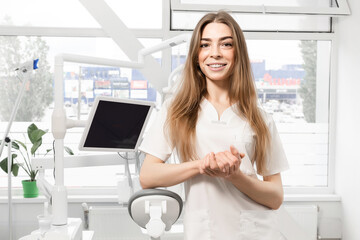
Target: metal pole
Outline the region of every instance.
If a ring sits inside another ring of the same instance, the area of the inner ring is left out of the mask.
[[[78,100],[77,113],[77,119],[80,120],[81,110],[81,66],[79,66],[78,84],[78,98],[77,102]]]
[[[67,209],[67,191],[64,185],[64,139],[66,131],[66,113],[64,108],[63,89],[63,60],[62,56],[55,56],[55,69],[54,67],[55,78],[54,89],[55,87],[54,100],[54,108],[52,116],[52,133],[54,137],[55,141],[55,152],[54,152],[56,161],[55,162],[55,184],[51,193],[52,197],[52,206],[53,220],[52,224],[56,226],[67,225],[67,218],[68,214]]]
[[[7,164],[8,176],[8,214],[9,232],[9,240],[10,240],[14,239],[12,237],[12,183],[11,179],[12,169],[12,156],[11,147],[12,143],[10,137],[9,139],[7,136],[5,140],[8,145],[8,160]]]
[[[4,134],[3,140],[1,143],[0,152],[0,156],[1,156],[4,146],[6,137],[7,137],[10,131],[11,127],[12,124],[14,120],[23,95],[25,90],[26,84],[30,74],[27,72],[32,70],[28,70],[24,69],[25,72],[20,72],[24,78],[22,84],[20,91],[16,100],[15,105],[11,114],[10,119],[8,123],[7,127]]]

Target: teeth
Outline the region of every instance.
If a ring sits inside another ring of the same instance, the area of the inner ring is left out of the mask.
[[[208,66],[211,66],[209,67],[218,68],[226,65],[224,64],[212,64]]]

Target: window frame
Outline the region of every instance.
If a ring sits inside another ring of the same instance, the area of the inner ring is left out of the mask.
[[[209,11],[216,11],[219,9],[231,9],[232,12],[241,13],[246,13],[269,14],[293,14],[314,15],[335,16],[339,16],[350,15],[350,9],[348,4],[346,0],[335,0],[335,5],[338,7],[307,7],[287,6],[283,6],[249,5],[240,5],[242,4],[234,5],[228,5],[206,4],[193,4],[181,3],[181,0],[171,0],[171,11],[196,11],[200,12]]]
[[[330,68],[329,105],[329,117],[328,168],[328,186],[324,187],[292,187],[284,189],[286,194],[334,194],[335,184],[335,136],[336,132],[335,128],[336,112],[336,91],[335,91],[337,71],[336,69],[337,61],[336,57],[337,53],[335,50],[337,46],[336,33],[323,33],[269,32],[244,32],[246,39],[251,40],[326,40],[331,41]],[[31,36],[54,37],[108,37],[106,33],[100,28],[67,28],[35,27],[0,26],[0,36]],[[171,13],[172,3],[180,0],[171,0],[171,4],[169,0],[162,0],[162,18],[163,20],[161,29],[130,29],[137,38],[157,38],[165,40],[188,31],[175,31],[170,29]],[[69,195],[76,195],[89,194],[93,195],[110,194],[116,194],[116,189],[110,188],[92,188],[80,189],[69,189]],[[171,70],[171,48],[162,51],[162,68],[170,72]],[[8,191],[0,190],[0,196],[6,195]],[[19,193],[19,191],[14,192]]]

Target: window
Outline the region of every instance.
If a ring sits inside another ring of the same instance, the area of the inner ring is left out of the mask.
[[[192,4],[201,4],[226,5],[224,6],[231,5],[242,5],[259,6],[263,5],[274,6],[324,6],[330,7],[331,2],[327,0],[274,0],[268,1],[270,0],[217,0],[180,0],[181,3]]]
[[[213,12],[221,9],[230,12],[239,23],[244,31],[274,31],[319,32],[331,32],[331,16],[349,15],[350,11],[346,0],[330,1],[323,0],[311,1],[307,0],[295,1],[284,1],[280,0],[268,1],[259,0],[255,1],[242,0],[244,1],[228,0],[223,1],[215,0],[208,1],[200,0],[191,1],[187,0],[171,0],[171,13],[172,23],[171,28],[175,30],[186,29],[193,29],[196,22],[207,12]]]
[[[1,5],[0,13],[0,24],[4,25],[27,26],[45,27],[92,28],[99,28],[100,26],[97,22],[79,1],[66,0],[60,1],[37,0],[36,3],[22,0],[14,0]],[[162,4],[161,0],[150,1],[142,0],[134,0],[129,4],[125,4],[121,1],[109,0],[105,1],[129,28],[140,28],[159,29],[162,25]],[[148,11],[149,8],[153,11]],[[137,16],[143,16],[140,18]]]
[[[255,81],[258,91],[259,100],[264,110],[271,114],[277,126],[290,166],[290,170],[283,173],[283,182],[285,187],[328,187],[328,179],[329,111],[329,82],[331,41],[309,40],[248,40],[248,45]]]
[[[17,122],[12,126],[10,138],[26,141],[25,133],[29,122],[35,121],[38,127],[45,129],[51,129],[51,116],[53,109],[53,92],[52,85],[54,70],[54,57],[61,53],[69,53],[130,61],[124,52],[109,38],[81,38],[4,36],[0,36],[0,51],[3,53],[0,58],[1,65],[0,88],[1,93],[11,93],[10,88],[14,92],[11,99],[6,99],[7,95],[1,94],[0,98],[2,103],[0,108],[1,126],[1,136],[6,128],[12,109],[12,104],[17,97],[19,81],[15,77],[13,69],[16,68],[17,61],[22,61],[30,56],[40,56],[39,70],[34,71],[29,86],[30,92],[35,84],[44,82],[44,75],[49,76],[46,80],[49,86],[46,100],[36,100],[40,106],[43,101],[45,110],[29,116],[28,110],[39,108],[39,106],[34,106],[34,99],[44,95],[41,89],[37,88],[33,91],[25,94],[20,105],[17,115]],[[86,120],[95,97],[101,95],[152,101],[157,101],[159,97],[157,92],[139,70],[134,69],[91,65],[72,63],[64,63],[64,105],[68,118]],[[114,166],[91,167],[72,169],[65,169],[65,184],[70,187],[83,187],[116,186],[116,175],[124,172],[124,165]],[[65,145],[71,148],[75,154],[79,154],[78,146],[83,129],[69,129],[64,139]],[[53,134],[49,133],[44,136],[44,142],[38,158],[45,154],[46,149],[52,149]],[[142,38],[138,40],[146,47],[152,46],[162,41],[157,38]],[[20,169],[19,176],[13,179],[13,187],[20,187],[22,179],[27,179],[27,175]],[[0,174],[0,188],[7,188],[7,176],[1,169]],[[161,64],[162,52],[157,52],[151,55]],[[46,170],[46,175],[50,182],[53,178],[53,171]],[[105,174],[96,182],[95,174]],[[28,46],[39,46],[30,51],[26,50]],[[2,157],[5,158],[6,148]],[[14,58],[13,52],[18,52]]]
[[[99,27],[99,24],[94,19],[86,10],[79,1],[73,1],[69,0],[61,1],[55,1],[37,0],[36,3],[22,0],[15,0],[2,5],[0,12],[0,21],[2,25],[28,26],[55,27]]]
[[[241,13],[233,13],[232,15],[237,21],[241,27],[243,31],[283,31],[312,32],[331,32],[330,24],[330,17],[322,16],[316,16],[276,15],[245,14]],[[201,18],[206,13],[202,12],[197,12],[177,11],[172,13],[172,23],[171,28],[174,30],[193,30],[196,24]]]
[[[312,1],[308,0],[294,1],[239,1],[231,0],[219,1],[161,0],[153,1],[139,0],[126,2],[111,0],[104,0],[134,33],[144,46],[151,46],[185,31],[191,31],[198,19],[221,3],[225,9],[237,4],[232,13],[245,32],[256,83],[258,90],[259,103],[273,116],[281,136],[291,169],[283,174],[284,185],[289,189],[308,192],[321,189],[328,193],[332,191],[334,160],[330,153],[331,145],[331,106],[329,101],[330,95],[331,72],[333,40],[332,16],[347,14],[342,0],[333,3],[323,0]],[[34,72],[32,82],[40,82],[45,79],[52,88],[54,57],[60,53],[70,53],[129,61],[128,56],[101,29],[99,24],[83,6],[80,2],[66,0],[59,2],[37,1],[43,6],[39,9],[23,0],[16,0],[5,3],[0,10],[0,90],[4,91],[4,80],[12,86],[13,91],[6,91],[16,96],[15,87],[18,83],[13,72],[14,66],[39,54],[41,70]],[[68,118],[76,119],[86,119],[94,97],[98,95],[108,95],[127,98],[144,99],[161,102],[161,97],[150,82],[137,70],[126,68],[107,67],[84,64],[64,63],[64,103]],[[124,167],[120,165],[65,170],[65,184],[70,187],[69,193],[79,193],[79,188],[85,189],[95,188],[100,192],[115,192],[117,174],[124,172]],[[22,138],[28,123],[35,121],[42,129],[50,129],[52,108],[52,90],[49,90],[48,101],[43,110],[35,115],[24,114],[23,120],[17,119],[12,128],[12,138]],[[169,73],[186,60],[187,48],[185,44],[152,55],[161,65],[162,72]],[[77,147],[83,129],[69,129],[63,141],[78,154]],[[0,95],[0,108],[9,108],[0,112],[0,134],[4,132],[11,107]],[[0,170],[0,191],[5,192],[7,185],[6,174]],[[52,134],[46,134],[44,150],[52,147]],[[31,109],[31,100],[24,98],[19,108]],[[13,179],[13,186],[20,186],[25,176],[22,172],[21,176]],[[46,90],[44,86],[37,89],[37,95],[46,96],[40,90]],[[49,180],[53,180],[52,171],[47,170],[46,174]],[[287,15],[282,12],[275,14],[275,10],[289,10]],[[304,14],[304,10],[314,9],[315,13]],[[134,164],[130,171],[135,172]],[[258,14],[265,10],[266,14]]]
[[[253,1],[247,0],[224,0],[226,1],[212,0],[208,1],[204,0],[197,0],[193,1],[189,0],[171,0],[171,11],[188,11],[201,12],[216,11],[220,9],[224,9],[232,12],[243,13],[280,14],[293,14],[310,15],[308,14],[333,16],[346,15],[350,15],[350,10],[346,0],[341,0],[329,1],[323,0],[309,1],[311,0],[289,1],[277,0],[269,1],[257,0]]]

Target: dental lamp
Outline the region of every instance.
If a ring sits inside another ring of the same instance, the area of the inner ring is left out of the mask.
[[[22,84],[20,91],[18,95],[12,112],[6,129],[1,143],[0,150],[0,156],[1,156],[5,143],[5,139],[7,138],[10,131],[11,126],[15,118],[19,106],[24,93],[26,84],[29,79],[29,74],[32,73],[32,70],[38,69],[38,63],[39,59],[35,59],[35,60],[28,61],[24,63],[19,67],[14,70],[18,73],[18,78],[23,81]]]
[[[20,65],[20,67],[16,68],[17,76],[22,81],[22,85],[20,91],[18,95],[8,123],[0,146],[0,156],[1,156],[6,142],[8,145],[8,160],[7,164],[8,176],[8,202],[9,208],[8,206],[9,213],[8,211],[9,229],[9,239],[12,239],[12,203],[11,180],[11,172],[12,162],[11,145],[12,143],[10,138],[8,137],[11,127],[16,115],[25,90],[26,83],[28,82],[32,70],[38,69],[38,64],[39,58],[34,60],[28,61]]]
[[[169,231],[171,227],[177,220],[180,216],[183,206],[183,202],[180,196],[173,192],[167,190],[159,189],[145,189],[137,192],[129,199],[128,204],[128,210],[129,214],[134,221],[141,227],[147,230],[147,234],[149,235],[151,239],[160,239],[160,237],[165,231]]]

